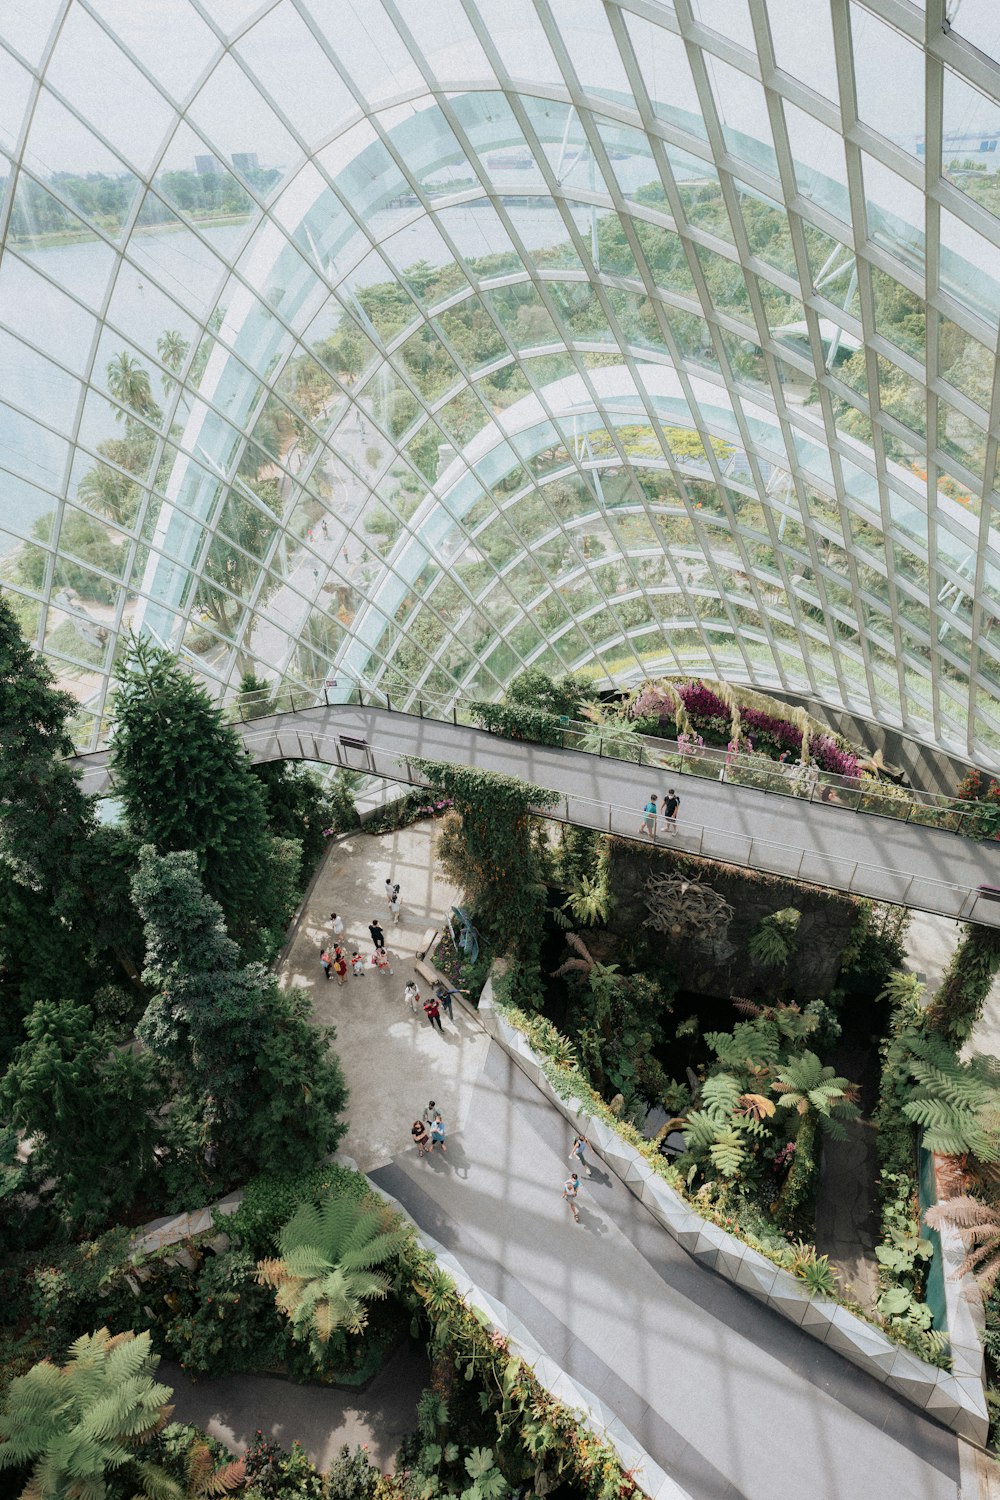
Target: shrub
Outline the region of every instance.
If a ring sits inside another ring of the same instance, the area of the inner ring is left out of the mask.
[[[356,1446],[353,1450],[345,1443],[328,1467],[326,1482],[328,1500],[372,1500],[379,1480],[379,1471],[370,1458],[367,1445]]]

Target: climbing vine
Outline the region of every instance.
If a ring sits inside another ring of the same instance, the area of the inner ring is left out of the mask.
[[[546,900],[543,859],[532,830],[530,809],[550,805],[559,799],[555,793],[502,774],[426,760],[414,760],[410,763],[434,786],[451,798],[455,809],[445,818],[437,853],[448,874],[462,886],[476,924],[490,940],[497,952],[511,952],[523,958],[532,955],[541,932]]]

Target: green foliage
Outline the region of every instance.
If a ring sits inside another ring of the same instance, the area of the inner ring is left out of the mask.
[[[380,1475],[379,1471],[368,1454],[367,1447],[357,1446],[352,1450],[345,1443],[329,1465],[326,1475],[326,1493],[329,1500],[373,1500]]]
[[[219,1255],[206,1255],[200,1262],[187,1295],[171,1294],[160,1337],[189,1374],[217,1378],[232,1374],[271,1369],[281,1364],[285,1353],[283,1330],[275,1324],[271,1297],[258,1281],[255,1260],[246,1250],[235,1250]]]
[[[554,746],[562,746],[564,737],[559,718],[547,712],[517,704],[477,702],[470,705],[471,716],[483,729],[500,734],[508,738]]]
[[[1000,1066],[995,1059],[978,1056],[963,1064],[939,1034],[930,1032],[925,1035],[914,1033],[907,1038],[910,1052],[909,1071],[916,1085],[902,1111],[907,1119],[922,1127],[925,1147],[945,1155],[972,1155],[981,1163],[1000,1162]]]
[[[95,1027],[87,1007],[39,1001],[26,1019],[26,1039],[17,1051],[0,1089],[0,1106],[12,1122],[35,1139],[35,1167],[53,1177],[53,1201],[73,1228],[93,1229],[115,1212],[124,1211],[151,1179],[157,1134],[153,1116],[162,1096],[156,1068],[150,1056],[114,1048],[106,1031]]]
[[[781,968],[787,963],[796,946],[798,926],[801,914],[794,907],[775,912],[764,918],[757,926],[748,941],[748,952],[753,962],[764,968]]]
[[[318,1364],[322,1363],[331,1334],[340,1329],[359,1334],[368,1323],[367,1301],[387,1297],[391,1280],[382,1268],[393,1265],[410,1232],[393,1221],[392,1213],[374,1200],[360,1203],[352,1195],[330,1192],[318,1203],[303,1204],[279,1233],[279,1258],[259,1262],[258,1273],[262,1283],[275,1289],[277,1308],[289,1318],[294,1339],[308,1343]]]
[[[246,1454],[246,1475],[249,1488],[248,1495],[256,1500],[324,1500],[324,1485],[323,1476],[297,1443],[293,1442],[291,1450],[287,1451],[276,1442],[266,1438],[258,1431],[255,1441]]]
[[[113,604],[124,559],[119,542],[113,539],[107,527],[83,512],[68,509],[59,529],[58,542],[60,554],[57,576],[63,588],[73,591],[84,600],[106,605]],[[52,545],[56,514],[51,512],[40,517],[33,525],[31,536],[43,546],[26,546],[16,555],[15,575],[18,582],[37,593],[44,593],[50,553],[42,548]]]
[[[780,1095],[779,1106],[795,1110],[802,1116],[813,1110],[818,1116],[821,1127],[833,1136],[844,1137],[842,1121],[857,1118],[860,1112],[853,1098],[858,1088],[847,1079],[836,1075],[832,1067],[823,1065],[816,1054],[808,1050],[789,1060],[785,1067],[778,1069],[774,1089]]]
[[[217,1147],[229,1170],[301,1171],[334,1150],[346,1127],[339,1118],[347,1096],[339,1064],[327,1049],[334,1034],[311,1025],[305,1000],[279,989],[275,977],[259,964],[242,964],[236,944],[227,936],[220,907],[201,890],[193,853],[159,854],[145,847],[133,887],[136,904],[145,921],[148,947],[146,981],[155,992],[137,1032],[152,1054],[173,1071],[179,1093],[189,1098],[201,1117],[206,1144]]]
[[[1000,965],[1000,930],[965,923],[957,949],[926,1012],[926,1023],[954,1048],[959,1049],[972,1033],[982,1013],[982,1009]]]
[[[593,701],[595,694],[594,688],[586,679],[567,676],[557,681],[551,678],[539,668],[528,668],[512,679],[505,692],[505,701],[508,705],[527,708],[558,717],[576,718],[581,702]]]
[[[241,741],[204,690],[170,653],[136,638],[119,670],[116,696],[113,765],[117,792],[123,801],[130,828],[143,843],[152,843],[161,854],[192,849],[208,894],[221,905],[232,934],[250,956],[268,956],[280,942],[289,913],[276,888],[279,857],[268,829],[264,790],[246,762]]]
[[[798,1241],[789,1256],[790,1268],[797,1277],[803,1281],[809,1296],[836,1297],[839,1289],[837,1273],[831,1265],[827,1255],[819,1255],[814,1245]]]
[[[78,709],[74,698],[53,688],[50,668],[24,641],[11,606],[0,596],[0,913],[5,919],[0,943],[4,951],[5,1000],[17,998],[17,983],[24,984],[23,1011],[35,1000],[54,997],[37,986],[38,977],[53,982],[73,971],[59,983],[59,993],[76,992],[81,999],[104,977],[104,963],[114,961],[136,982],[141,944],[128,898],[126,841],[112,830],[98,830],[92,798],[85,797],[67,760],[75,751],[66,724]],[[72,966],[65,961],[68,950],[75,956]]]
[[[103,1495],[108,1477],[120,1477],[152,1500],[181,1500],[181,1491],[160,1468],[141,1456],[137,1446],[156,1433],[171,1391],[153,1380],[159,1357],[150,1354],[150,1334],[121,1333],[112,1338],[106,1328],[73,1342],[68,1363],[60,1369],[45,1361],[11,1383],[0,1414],[0,1468],[30,1469],[30,1493],[37,1500],[86,1500]]]
[[[233,1214],[218,1217],[218,1226],[258,1260],[269,1256],[277,1249],[279,1233],[302,1203],[317,1200],[333,1190],[341,1197],[352,1193],[360,1202],[370,1191],[365,1179],[356,1172],[331,1162],[323,1162],[303,1170],[288,1170],[273,1174],[264,1174],[251,1178],[244,1188],[240,1205]]]
[[[445,819],[445,832],[439,840],[438,855],[449,874],[462,886],[477,926],[485,932],[497,951],[513,951],[530,955],[538,941],[546,902],[542,857],[532,837],[528,808],[549,805],[557,800],[557,794],[504,775],[424,760],[411,760],[419,773],[453,799],[454,813]]]

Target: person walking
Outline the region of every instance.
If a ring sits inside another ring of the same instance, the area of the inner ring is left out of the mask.
[[[563,1186],[562,1196],[568,1203],[575,1222],[579,1224],[579,1215],[576,1202],[581,1184],[578,1174],[574,1173],[566,1180]]]
[[[404,1004],[408,1003],[413,1013],[417,1012],[420,1000],[420,992],[418,986],[414,981],[411,980],[406,983],[403,996]]]
[[[433,1145],[424,1120],[415,1120],[411,1127],[411,1136],[418,1149],[418,1153],[420,1157],[433,1150]]]
[[[373,945],[376,949],[384,947],[385,941],[385,937],[384,932],[377,918],[369,924],[369,930]]]
[[[391,911],[393,894],[398,894],[400,889],[399,884],[392,881],[391,876],[385,880],[385,892],[387,903]]]
[[[334,951],[333,962],[333,971],[337,976],[339,985],[344,985],[347,981],[348,968],[346,958],[342,950],[337,946]]]
[[[332,962],[329,954],[327,950],[323,949],[320,955],[320,961],[327,980],[331,979],[332,966]]]
[[[436,997],[432,995],[424,1002],[423,1008],[428,1020],[430,1024],[443,1034],[443,1028],[440,1015],[440,1009]]]
[[[331,912],[330,917],[331,929],[334,939],[336,939],[343,935],[344,929],[344,925],[342,920],[336,912]]]
[[[637,831],[646,833],[652,838],[655,834],[657,814],[657,797],[654,793],[646,803],[643,812],[643,819]]]
[[[365,973],[365,962],[361,953],[356,950],[351,956],[351,967],[354,977],[364,977]]]
[[[592,1175],[590,1167],[586,1159],[585,1152],[589,1144],[587,1137],[578,1135],[574,1137],[569,1156],[569,1161],[578,1163],[585,1172],[588,1179]]]
[[[394,926],[400,921],[401,901],[398,885],[395,885],[389,899],[389,909]]]
[[[430,1126],[430,1136],[432,1145],[439,1145],[442,1152],[447,1153],[447,1148],[445,1142],[445,1126],[441,1114],[437,1112]]]
[[[673,788],[669,788],[662,801],[662,811],[665,827],[665,831],[672,835],[676,833],[677,817],[681,800]]]
[[[390,964],[389,958],[384,946],[380,945],[376,947],[372,957],[372,962],[376,967],[381,975],[383,973],[393,974],[393,970]]]
[[[448,989],[440,980],[435,986],[435,993],[441,1008],[448,1017],[450,1022],[454,1025],[453,1008],[453,996],[457,994],[468,994],[462,989]]]
[[[433,1122],[437,1113],[437,1108],[435,1100],[430,1100],[422,1115],[422,1119],[429,1127]]]

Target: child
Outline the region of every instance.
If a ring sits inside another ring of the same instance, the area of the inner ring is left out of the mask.
[[[351,957],[351,967],[355,977],[364,977],[365,969],[364,960],[359,951],[355,951]]]

